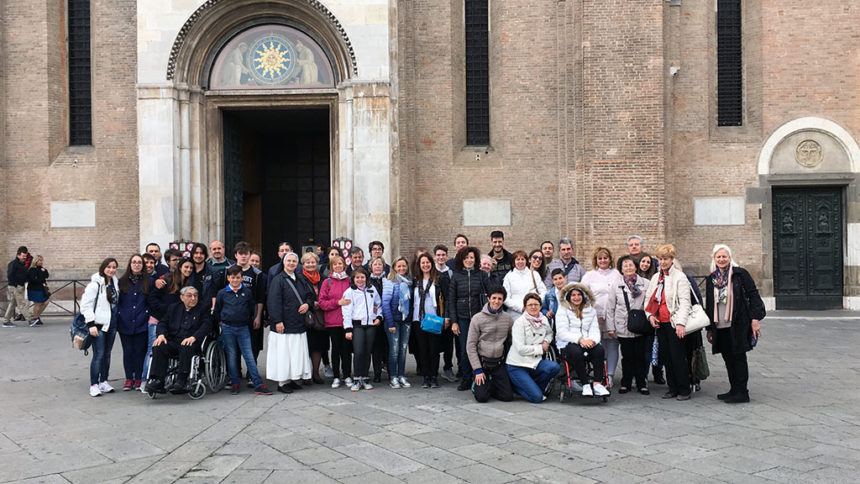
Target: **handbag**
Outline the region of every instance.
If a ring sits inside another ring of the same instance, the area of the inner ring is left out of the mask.
[[[92,343],[92,336],[90,335],[88,326],[82,312],[78,312],[74,316],[70,326],[70,336],[72,344],[75,349],[83,351],[85,356],[88,354],[88,350]],[[93,311],[95,314],[98,302],[98,292],[93,305]]]
[[[444,318],[440,316],[432,315],[425,314],[421,321],[421,329],[426,332],[433,334],[441,334],[442,330],[444,326]]]
[[[314,319],[314,314],[313,307],[303,314],[303,318],[306,328],[311,329],[317,329],[317,323]],[[295,286],[292,282],[288,276],[287,281],[295,295],[300,307],[302,303],[302,300]],[[323,329],[324,327],[324,321],[323,323]]]
[[[699,300],[691,290],[691,292],[696,302],[693,306],[692,304],[685,328],[686,333],[690,333],[699,331],[709,326],[711,322],[704,310]]]
[[[622,290],[627,310],[627,329],[631,332],[640,335],[644,335],[654,330],[648,321],[644,310],[635,309],[631,309],[627,293],[624,289],[624,286],[619,286]]]
[[[703,346],[696,348],[693,358],[692,367],[692,371],[694,378],[700,381],[707,379],[710,374],[705,350]]]

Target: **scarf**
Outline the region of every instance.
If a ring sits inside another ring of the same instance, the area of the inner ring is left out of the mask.
[[[504,306],[501,306],[498,310],[494,310],[489,306],[491,305],[487,304],[487,308],[490,313],[496,315],[494,314],[498,314],[502,312],[504,308]]]
[[[528,322],[536,329],[540,329],[543,324],[544,324],[543,319],[540,314],[536,317],[531,316],[528,312],[523,313],[523,314]]]
[[[304,268],[302,272],[306,278],[315,286],[319,284],[321,276],[319,272],[318,271],[314,271],[313,273],[307,271]]]
[[[664,294],[665,278],[666,273],[662,270],[660,270],[659,274],[658,283],[654,295],[658,303],[662,303],[662,298]]]
[[[348,278],[348,274],[344,271],[342,272],[332,272],[330,273],[330,277],[337,280],[343,280]]]
[[[136,273],[131,273],[129,277],[129,282],[133,285],[137,284],[138,282],[142,280],[143,273],[142,275],[142,273],[134,274]]]
[[[732,284],[733,271],[731,265],[727,269],[722,271],[718,267],[712,275],[714,286],[714,295],[715,301],[713,319],[715,323],[719,321],[718,311],[719,303],[725,303],[725,308],[724,319],[730,323],[732,319],[733,309],[733,291],[731,290]]]
[[[637,276],[638,275],[634,274],[630,277],[624,276],[624,281],[628,288],[631,294],[635,298],[640,296],[641,290],[637,284],[636,285],[637,280]]]

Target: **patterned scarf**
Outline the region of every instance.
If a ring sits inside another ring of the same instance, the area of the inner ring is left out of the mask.
[[[712,274],[714,286],[717,288],[724,288],[728,283],[729,266],[724,269],[717,268]]]
[[[536,329],[540,329],[544,323],[543,319],[540,314],[536,317],[532,316],[527,312],[523,313],[523,314],[528,322]]]
[[[344,271],[340,272],[332,272],[330,273],[330,277],[337,280],[343,280],[348,278],[348,274]]]
[[[628,288],[631,294],[635,298],[640,296],[641,290],[637,284],[636,286],[637,279],[637,275],[633,274],[631,277],[624,276],[624,281]]]
[[[309,281],[315,286],[319,284],[321,276],[319,272],[318,271],[314,271],[313,273],[306,271],[308,270],[303,269],[302,272]]]
[[[713,322],[719,322],[718,311],[719,302],[725,304],[724,320],[731,322],[733,313],[733,292],[731,288],[733,273],[731,265],[723,270],[717,269],[712,274],[714,286],[714,295],[716,303],[714,307]]]

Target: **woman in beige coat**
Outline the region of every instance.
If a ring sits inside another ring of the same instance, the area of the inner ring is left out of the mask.
[[[662,398],[676,398],[681,401],[691,399],[689,367],[683,340],[686,333],[685,328],[691,307],[690,293],[691,287],[686,276],[675,263],[675,247],[669,243],[657,247],[656,254],[659,264],[659,270],[651,279],[646,296],[645,312],[652,326],[656,328],[660,347],[666,367],[666,377],[669,390]]]

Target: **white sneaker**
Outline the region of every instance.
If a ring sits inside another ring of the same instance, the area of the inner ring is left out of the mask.
[[[365,378],[361,378],[361,383],[362,387],[366,390],[373,390],[374,388],[369,378],[363,377]]]
[[[401,385],[398,377],[395,377],[391,379],[389,384],[392,389],[400,389]]]
[[[340,387],[341,385],[341,380],[338,378],[334,378],[333,383],[332,381],[331,387],[332,389],[336,389]]]
[[[91,397],[97,397],[102,395],[102,393],[99,388],[99,385],[95,384],[94,384],[90,386],[90,388],[89,393]]]
[[[107,381],[103,381],[105,382],[101,382],[97,385],[102,394],[103,393],[111,393],[115,391],[113,387],[111,387]]]
[[[353,381],[353,382],[350,386],[350,390],[353,392],[358,392],[361,388],[361,384],[360,379],[357,379]]]
[[[404,378],[406,377],[400,377],[399,379],[401,387],[406,388],[411,388],[412,385]]]
[[[600,383],[594,383],[593,386],[593,391],[594,395],[600,397],[604,396],[608,396],[610,394],[609,390]]]
[[[582,396],[587,396],[589,397],[593,396],[593,393],[591,385],[583,385],[582,392]]]
[[[333,378],[334,375],[332,366],[330,365],[325,365],[324,368],[324,376],[327,378]]]
[[[344,384],[349,387],[352,387],[354,383],[354,381],[351,377],[347,377],[344,381]]]

